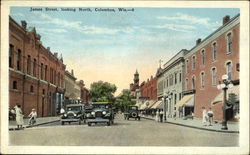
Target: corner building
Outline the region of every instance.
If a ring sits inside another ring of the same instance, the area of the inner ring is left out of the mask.
[[[52,54],[49,47],[45,48],[40,41],[41,37],[40,35],[36,33],[36,29],[34,28],[27,29],[27,24],[25,21],[21,21],[21,26],[17,23],[10,17],[9,20],[9,107],[12,108],[17,104],[21,104],[25,118],[31,112],[32,108],[37,109],[38,117],[49,116],[55,116],[61,107],[63,107],[64,90],[64,75],[66,66],[63,63],[62,56],[59,60],[57,53]]]
[[[222,105],[223,107],[222,90],[217,90],[217,86],[222,80],[222,75],[227,74],[234,84],[234,88],[228,90],[228,95],[232,91],[236,96],[236,100],[233,107],[233,115],[239,111],[239,45],[240,23],[240,14],[231,19],[228,15],[223,18],[223,25],[203,40],[199,39],[196,42],[196,46],[191,49],[188,54],[185,55],[185,84],[183,94],[190,92],[194,92],[194,113],[195,117],[202,117],[202,107],[209,108],[211,107],[214,113],[214,120],[222,120]]]

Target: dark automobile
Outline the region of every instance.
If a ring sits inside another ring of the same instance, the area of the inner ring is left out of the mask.
[[[61,116],[61,123],[63,126],[65,122],[68,122],[70,124],[72,122],[78,122],[80,126],[82,120],[84,120],[84,124],[86,119],[85,118],[84,105],[82,104],[69,104],[68,106],[67,104],[65,111]]]
[[[129,120],[129,118],[134,118],[136,120],[140,120],[139,112],[138,107],[139,106],[129,106],[125,109],[127,110],[124,112],[124,118],[125,120]]]
[[[94,102],[87,108],[92,110],[86,114],[87,118],[87,122],[88,126],[91,126],[93,122],[94,123],[105,123],[109,126],[114,123],[114,113],[111,107],[110,103],[104,102]]]

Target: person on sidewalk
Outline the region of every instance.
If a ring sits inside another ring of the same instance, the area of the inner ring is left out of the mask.
[[[22,127],[24,123],[23,118],[23,114],[21,109],[21,105],[17,104],[14,108],[15,108],[16,118],[17,127],[18,129],[22,129],[24,127]]]
[[[31,112],[28,116],[29,118],[30,116],[29,122],[28,120],[29,125],[32,125],[36,123],[37,113],[35,109],[33,108]]]
[[[163,109],[161,109],[160,112],[160,122],[163,122]]]
[[[156,111],[155,121],[158,122],[159,122],[159,110]]]
[[[214,115],[212,110],[211,107],[210,107],[207,113],[209,122],[209,126],[212,126],[213,119],[213,115]]]
[[[207,116],[208,118],[207,114],[207,111],[204,106],[203,108],[202,106],[202,120],[203,126],[207,126]]]

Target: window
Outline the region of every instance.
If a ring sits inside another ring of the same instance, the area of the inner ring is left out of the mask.
[[[193,75],[192,80],[192,89],[195,89],[195,77]]]
[[[41,77],[40,77],[43,81],[43,63],[41,63],[41,72],[40,70],[41,74]]]
[[[181,84],[182,78],[182,73],[179,73],[179,81]]]
[[[205,86],[205,80],[204,82],[205,78],[204,76],[205,76],[204,72],[201,72],[200,77],[201,82],[200,80],[201,84],[201,88],[204,88]]]
[[[45,81],[47,81],[47,65],[45,65]]]
[[[17,58],[16,60],[17,64],[17,70],[21,70],[21,51],[22,50],[18,49]]]
[[[13,87],[11,88],[16,89],[17,89],[17,81],[13,81]]]
[[[179,100],[181,100],[182,96],[180,92],[179,95]]]
[[[167,76],[167,88],[169,85],[169,81]]]
[[[173,75],[171,73],[170,78],[170,86],[174,85],[173,84]]]
[[[205,65],[205,50],[202,50],[201,53],[201,65]]]
[[[36,59],[34,59],[33,64],[33,76],[37,77],[36,76]]]
[[[27,63],[27,73],[30,74],[31,60],[30,54],[29,56],[28,54]]]
[[[217,58],[217,45],[215,41],[212,45],[212,59],[214,62]]]
[[[33,93],[34,91],[32,84],[30,87],[30,92]]]
[[[212,68],[211,72],[212,84],[212,85],[216,85],[216,68]]]
[[[229,33],[227,35],[227,54],[230,54],[232,51],[232,35],[233,34]]]
[[[186,79],[185,82],[185,90],[189,89],[188,88],[188,79]]]
[[[194,55],[192,58],[192,70],[196,69],[195,68],[196,63],[196,59]]]
[[[231,62],[227,62],[226,65],[226,72],[228,76],[228,79],[231,80],[232,78],[232,63]]]
[[[45,95],[45,89],[43,89],[42,92],[43,95]]]
[[[190,61],[186,60],[185,70],[187,74],[188,72],[188,62]]]
[[[174,74],[175,78],[175,84],[177,84],[177,73]]]
[[[13,57],[14,51],[14,46],[10,44],[9,49],[9,67],[11,67],[12,69],[13,65],[12,61]]]

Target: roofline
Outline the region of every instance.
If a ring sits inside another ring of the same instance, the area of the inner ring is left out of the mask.
[[[169,60],[162,66],[164,66],[177,56],[177,55],[183,51],[190,51],[186,49],[183,49],[181,50],[177,53]],[[183,56],[184,58],[184,55]],[[164,70],[164,69],[163,68],[163,70]]]

